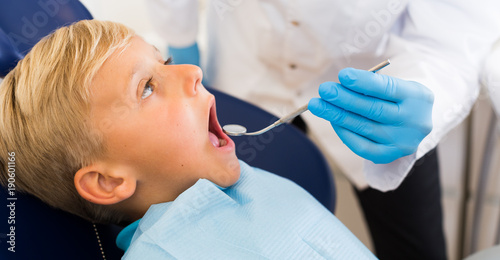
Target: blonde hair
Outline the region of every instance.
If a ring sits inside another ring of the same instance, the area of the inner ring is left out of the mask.
[[[8,160],[9,153],[15,152],[15,191],[26,192],[35,196],[51,206],[67,211],[92,221],[103,223],[117,223],[122,221],[121,216],[108,207],[91,203],[80,197],[74,185],[74,174],[81,168],[90,164],[105,153],[105,146],[102,138],[91,123],[89,102],[91,94],[90,89],[94,75],[109,56],[115,51],[126,48],[134,34],[132,30],[125,26],[117,23],[93,20],[83,20],[69,26],[61,28],[41,40],[32,49],[5,78],[0,86],[0,170],[0,183],[5,186],[9,183]]]

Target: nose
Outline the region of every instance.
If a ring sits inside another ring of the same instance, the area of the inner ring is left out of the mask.
[[[193,65],[185,65],[170,65],[175,66],[176,71],[174,73],[178,76],[180,81],[182,85],[182,90],[186,96],[196,96],[199,87],[203,87],[201,83],[203,77],[203,73],[200,67]]]

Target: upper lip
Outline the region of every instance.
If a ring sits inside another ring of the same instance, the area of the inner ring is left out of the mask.
[[[210,102],[209,114],[208,131],[211,132],[216,135],[219,139],[223,139],[227,140],[228,139],[227,135],[223,132],[217,118],[215,97],[213,95]]]

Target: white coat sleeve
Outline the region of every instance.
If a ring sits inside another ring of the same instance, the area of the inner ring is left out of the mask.
[[[177,47],[184,47],[191,46],[196,41],[198,30],[199,11],[198,4],[198,0],[148,0],[146,1],[150,14],[151,20],[155,29],[162,39],[166,41],[170,46]]]
[[[375,164],[365,160],[364,171],[368,184],[372,187],[383,191],[392,190],[398,187],[406,176],[416,161],[436,146],[442,138],[468,115],[479,93],[479,78],[485,58],[490,51],[492,45],[500,36],[500,0],[482,0],[478,1],[462,0],[417,0],[408,2],[407,9],[400,18],[389,38],[386,55],[391,58],[392,65],[384,69],[383,73],[388,75],[422,83],[434,92],[435,98],[432,115],[433,130],[420,144],[416,153],[399,159],[389,164]]]

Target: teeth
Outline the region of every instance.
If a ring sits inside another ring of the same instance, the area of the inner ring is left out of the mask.
[[[226,145],[227,143],[227,141],[223,139],[219,139],[219,147],[222,147]]]

